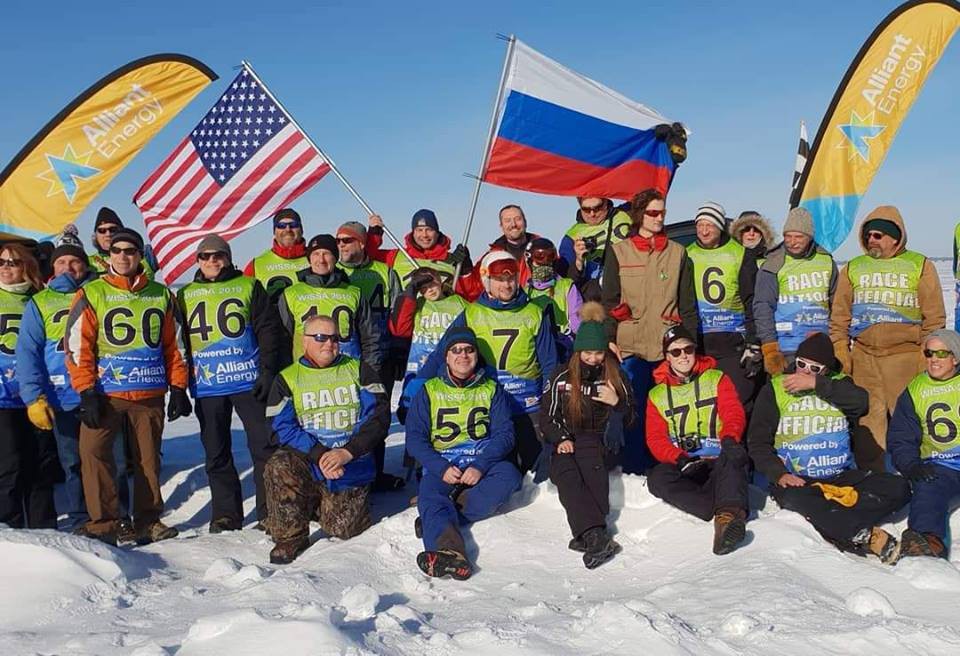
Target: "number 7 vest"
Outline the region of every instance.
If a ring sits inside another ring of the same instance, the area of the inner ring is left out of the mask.
[[[97,345],[99,380],[101,389],[108,394],[114,393],[163,389],[167,388],[167,377],[161,341],[163,321],[170,303],[169,291],[162,285],[152,281],[137,292],[113,287],[103,279],[97,279],[87,284],[82,290],[98,319]]]

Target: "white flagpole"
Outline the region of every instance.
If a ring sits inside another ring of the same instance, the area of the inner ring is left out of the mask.
[[[292,115],[261,80],[248,61],[242,59],[241,64],[276,105],[287,114],[293,124],[304,136],[307,141],[321,156],[327,163],[331,170],[348,191],[369,215],[376,214],[373,210],[359,194],[356,190],[342,174],[331,158],[317,145]],[[404,256],[413,264],[415,268],[420,267],[417,263],[406,251],[402,242],[384,225],[383,230]]]
[[[508,44],[500,80],[493,109],[486,142],[476,180],[464,233],[461,243],[466,246],[471,230],[475,215],[482,183],[482,175],[488,163],[492,144],[494,138],[500,108],[503,98],[507,76],[515,45],[516,39],[514,35],[510,35],[507,40]],[[458,279],[462,263],[457,265],[454,277],[454,283]]]

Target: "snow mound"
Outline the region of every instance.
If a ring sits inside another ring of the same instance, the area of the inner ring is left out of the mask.
[[[176,653],[180,656],[220,656],[224,654],[273,654],[282,653],[288,656],[312,654],[318,656],[358,656],[372,653],[356,646],[348,636],[342,633],[331,623],[328,610],[313,606],[305,606],[290,615],[272,617],[251,609],[234,611],[200,618],[190,626],[187,636]]]
[[[380,600],[379,594],[371,587],[365,584],[359,584],[345,590],[340,601],[340,606],[345,612],[345,620],[350,621],[365,620],[374,617],[376,607]]]
[[[3,582],[3,588],[16,593],[0,595],[0,613],[5,631],[36,628],[38,616],[52,610],[62,611],[80,606],[106,607],[115,606],[126,585],[128,577],[125,567],[135,573],[138,568],[130,566],[121,553],[99,542],[50,530],[34,531],[20,531],[0,528],[0,578]]]
[[[931,590],[954,591],[960,590],[960,573],[955,566],[944,560],[922,557],[908,557],[900,560],[895,567],[895,574],[903,578],[916,588],[923,590]]]
[[[851,612],[862,617],[867,617],[873,615],[879,615],[885,618],[896,616],[896,612],[889,600],[881,593],[871,588],[863,587],[855,590],[846,596],[845,607]]]

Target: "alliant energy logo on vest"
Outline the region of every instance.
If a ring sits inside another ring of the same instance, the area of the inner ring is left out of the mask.
[[[775,448],[791,473],[817,478],[832,476],[845,470],[851,466],[849,425],[846,417],[839,409],[812,393],[796,396],[790,395],[783,387],[783,377],[775,378],[774,389],[780,412],[780,417],[775,438]]]
[[[92,148],[102,156],[109,159],[118,153],[126,142],[145,126],[152,124],[162,116],[164,109],[162,103],[149,90],[138,84],[132,84],[130,92],[115,106],[98,114],[89,122],[83,125],[82,130]]]

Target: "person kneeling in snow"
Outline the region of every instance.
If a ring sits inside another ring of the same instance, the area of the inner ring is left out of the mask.
[[[781,507],[802,514],[826,540],[841,550],[861,555],[873,554],[889,565],[896,562],[899,550],[896,539],[875,525],[905,505],[911,495],[906,480],[896,475],[852,468],[854,463],[850,435],[868,409],[869,399],[866,391],[840,372],[829,337],[824,333],[815,333],[799,344],[794,366],[787,373],[774,375],[759,394],[748,432],[748,445],[755,467],[769,480],[771,494]]]
[[[304,354],[298,361],[281,371],[275,380],[268,401],[267,416],[271,417],[279,448],[268,460],[264,471],[269,529],[275,545],[270,554],[271,564],[289,564],[309,547],[309,521],[315,517],[329,536],[347,539],[362,533],[371,523],[368,500],[369,488],[375,477],[375,464],[371,452],[387,433],[390,419],[389,406],[377,373],[365,363],[340,353],[337,325],[330,316],[313,316],[304,323],[302,341]]]
[[[607,454],[618,454],[624,439],[624,420],[633,421],[635,414],[631,386],[616,357],[609,350],[604,325],[605,313],[600,303],[588,302],[580,310],[580,323],[569,362],[561,365],[553,372],[540,410],[539,423],[543,440],[550,446],[550,479],[557,487],[573,536],[568,546],[573,551],[583,552],[583,564],[590,570],[608,561],[621,549],[607,532],[606,519],[610,509]]]
[[[696,346],[693,335],[681,325],[669,328],[663,338],[664,361],[654,371],[655,386],[649,393],[646,412],[647,444],[652,454],[661,463],[648,472],[648,488],[653,495],[682,510],[707,521],[714,519],[715,530],[713,552],[720,556],[732,552],[744,539],[748,503],[747,494],[747,453],[740,442],[746,423],[745,414],[732,380],[717,368],[714,357],[695,355]]]
[[[912,484],[913,493],[907,530],[902,535],[901,556],[931,556],[947,558],[947,548],[944,543],[950,509],[960,495],[960,440],[957,435],[960,424],[960,334],[952,330],[941,329],[932,332],[925,340],[923,353],[926,359],[926,370],[914,378],[898,399],[887,436],[888,449],[895,466]]]
[[[477,521],[493,514],[519,486],[521,474],[510,459],[515,442],[508,401],[494,374],[488,373],[480,359],[476,336],[471,329],[462,326],[449,329],[442,344],[446,367],[440,374],[427,380],[412,400],[406,423],[406,443],[408,451],[424,468],[417,501],[419,515],[418,534],[421,530],[425,549],[417,557],[417,564],[428,576],[441,577],[448,575],[459,581],[472,575],[472,566],[465,554],[465,544],[459,529],[460,523]]]

